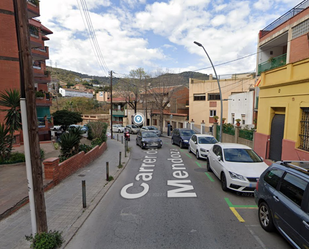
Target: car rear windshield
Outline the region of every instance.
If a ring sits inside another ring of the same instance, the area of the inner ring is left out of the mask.
[[[198,139],[198,143],[201,144],[214,144],[218,142],[214,137],[199,137]]]
[[[231,148],[227,148],[225,149],[224,150],[224,156],[226,161],[233,162],[246,162],[251,163],[258,162],[262,162],[262,160],[253,150],[249,149]]]
[[[187,130],[183,131],[180,131],[180,135],[185,136],[191,136],[195,133],[194,132],[193,130]]]
[[[144,138],[153,137],[157,137],[156,133],[150,132],[146,133],[142,133],[142,137]]]

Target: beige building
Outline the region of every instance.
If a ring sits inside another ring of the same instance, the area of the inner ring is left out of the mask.
[[[210,75],[209,80],[205,80],[189,79],[189,118],[190,122],[194,121],[195,126],[199,126],[204,121],[206,128],[212,126],[215,121],[213,116],[218,116],[220,121],[221,107],[220,102],[220,95],[217,80],[212,78],[212,75]],[[223,104],[223,118],[226,118],[228,121],[228,101],[230,95],[233,94],[245,92],[248,92],[250,88],[253,88],[255,83],[255,77],[251,74],[234,74],[231,78],[227,79],[223,79],[219,80],[221,88]]]

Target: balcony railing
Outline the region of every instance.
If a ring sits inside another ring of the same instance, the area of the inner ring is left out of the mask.
[[[39,37],[39,28],[31,25],[30,24],[29,29],[30,35],[32,35],[36,37]]]
[[[262,30],[261,30],[260,34],[260,38],[261,38],[266,35],[271,31],[275,29],[275,28],[279,26],[283,23],[290,19],[305,9],[309,6],[309,0],[304,0],[293,8],[287,12],[270,24]]]
[[[262,63],[258,65],[258,73],[259,75],[263,72],[276,68],[277,68],[286,64],[286,54],[283,54],[277,57],[271,58],[266,62]]]
[[[40,5],[39,4],[39,0],[26,0],[29,2],[35,5],[36,6]]]

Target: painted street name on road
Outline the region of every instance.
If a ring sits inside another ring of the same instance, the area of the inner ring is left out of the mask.
[[[170,186],[177,187],[176,189],[170,190],[167,191],[167,197],[171,198],[172,197],[197,197],[196,193],[194,192],[186,192],[194,189],[192,185],[191,186],[191,181],[188,179],[189,175],[184,165],[180,152],[176,149],[170,149],[170,152],[171,156],[167,160],[171,162],[173,164],[171,165],[173,172],[173,176],[178,180],[168,180],[166,185]]]
[[[137,181],[141,180],[143,181],[140,185],[143,189],[141,192],[137,193],[128,193],[127,190],[135,185],[133,184],[135,183],[130,183],[126,185],[122,188],[120,193],[123,198],[130,199],[136,199],[141,197],[147,194],[149,190],[149,186],[146,182],[151,180],[152,178],[153,173],[154,169],[157,156],[155,155],[159,152],[155,149],[151,149],[146,151],[146,155],[141,166],[139,170],[140,173],[136,175],[135,180]]]

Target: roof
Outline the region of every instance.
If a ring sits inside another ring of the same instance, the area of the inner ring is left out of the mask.
[[[213,135],[205,134],[195,134],[195,136],[200,137],[215,137]]]
[[[238,149],[236,148],[243,149],[251,149],[250,147],[242,144],[232,143],[216,143],[219,145],[224,149],[227,148],[233,148]]]

